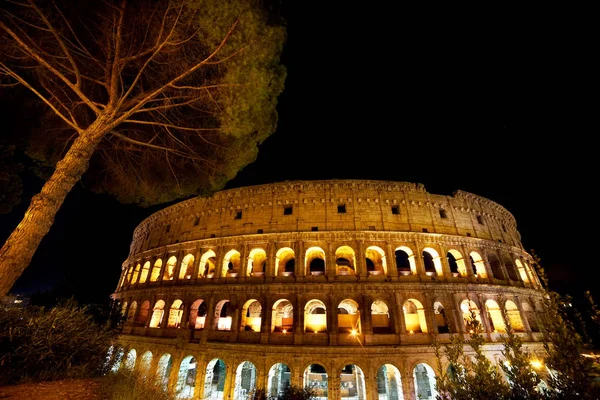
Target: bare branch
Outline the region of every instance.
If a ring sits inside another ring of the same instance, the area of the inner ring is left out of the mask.
[[[219,131],[221,128],[191,128],[184,126],[180,126],[173,124],[164,123],[156,121],[151,121],[135,120],[128,119],[121,122],[124,123],[131,123],[145,125],[160,126],[158,127],[177,129],[183,131],[199,132],[204,131]]]

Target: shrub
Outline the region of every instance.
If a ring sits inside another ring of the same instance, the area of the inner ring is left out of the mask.
[[[0,385],[13,384],[25,381],[39,381],[100,376],[113,367],[107,360],[107,351],[119,334],[110,324],[97,324],[86,307],[78,305],[74,300],[70,299],[48,309],[42,307],[32,306],[20,309],[0,308]]]
[[[121,368],[118,372],[110,373],[105,376],[101,381],[100,390],[100,398],[107,400],[175,400],[177,396],[169,390],[164,388],[156,378],[152,376],[147,376],[137,372],[128,371]]]

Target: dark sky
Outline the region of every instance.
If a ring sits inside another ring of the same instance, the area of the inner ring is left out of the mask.
[[[288,38],[282,59],[289,71],[285,90],[278,102],[279,121],[277,131],[261,145],[257,161],[240,172],[227,188],[297,179],[378,179],[423,183],[430,193],[451,194],[456,190],[465,190],[488,198],[507,208],[515,216],[525,249],[537,251],[555,289],[572,293],[594,288],[597,246],[591,232],[600,223],[594,201],[597,152],[593,140],[599,131],[590,99],[597,98],[597,72],[591,68],[596,45],[592,45],[592,30],[585,20],[585,10],[507,8],[459,10],[392,10],[363,3],[360,7],[339,2],[321,3],[297,1],[283,4],[283,15],[288,19]],[[78,185],[68,198],[26,272],[14,287],[14,292],[47,289],[60,282],[91,301],[104,301],[114,290],[136,225],[160,206],[150,210],[120,205],[110,198],[91,194]],[[0,216],[2,242],[21,217],[30,199],[26,199],[11,215]],[[40,187],[34,179],[27,189],[30,196]]]

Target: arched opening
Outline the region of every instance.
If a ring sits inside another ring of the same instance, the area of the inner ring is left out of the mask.
[[[355,252],[351,247],[347,246],[342,246],[337,249],[335,253],[336,265],[336,275],[356,275],[355,260]]]
[[[323,250],[317,247],[313,247],[308,249],[306,253],[305,264],[308,268],[308,275],[324,275],[326,270],[325,259],[325,254]]]
[[[421,400],[435,400],[437,395],[435,388],[436,383],[435,374],[433,370],[429,365],[424,363],[419,363],[415,368],[413,372],[414,381],[415,389],[415,397]]]
[[[446,314],[445,310],[441,302],[437,301],[434,304],[434,320],[436,324],[439,333],[449,333],[450,331]]]
[[[505,304],[506,314],[507,319],[510,325],[515,332],[525,332],[526,330],[522,319],[519,311],[516,305],[513,301],[507,300]]]
[[[358,304],[354,300],[350,299],[344,299],[338,306],[338,333],[347,333],[356,334],[361,332],[360,317],[358,309]]]
[[[481,319],[480,313],[476,303],[471,300],[466,299],[462,301],[460,306],[461,310],[466,331],[469,333],[481,332],[483,329],[483,325]]]
[[[195,259],[193,255],[191,254],[187,254],[184,258],[181,264],[178,279],[191,279],[194,260]]]
[[[213,329],[221,331],[231,331],[232,315],[232,310],[230,310],[230,304],[229,300],[221,300],[215,308],[214,320],[214,324]]]
[[[505,280],[506,278],[503,273],[500,261],[496,254],[492,253],[488,253],[488,261],[494,278],[501,280]]]
[[[216,253],[212,250],[208,250],[201,256],[198,269],[198,277],[200,278],[202,277],[213,278],[215,273],[216,265]]]
[[[450,268],[452,275],[456,277],[460,276],[465,277],[467,276],[467,269],[465,261],[462,254],[458,251],[454,249],[450,249],[447,253],[447,257]]]
[[[144,264],[144,265],[141,272],[139,283],[146,283],[146,281],[147,281],[150,269],[150,261],[146,261]]]
[[[162,300],[158,300],[155,305],[153,309],[153,312],[149,327],[152,328],[159,328],[161,325],[164,314],[164,310],[165,302]]]
[[[165,281],[169,280],[173,280],[175,276],[174,277],[175,268],[177,263],[177,259],[175,256],[171,256],[168,260],[165,267],[162,280]]]
[[[375,300],[371,306],[371,313],[373,333],[376,334],[386,334],[393,333],[391,326],[391,322],[390,318],[389,309],[386,303],[380,300]]]
[[[306,303],[304,314],[304,332],[315,332],[313,333],[325,332],[327,331],[326,312],[326,308],[324,303],[319,300],[313,299]]]
[[[131,285],[132,283],[132,276],[134,268],[133,264],[132,266],[129,267],[127,274],[126,280],[128,285]]]
[[[530,282],[528,277],[527,272],[520,260],[516,259],[515,261],[516,267],[523,282],[528,283]]]
[[[152,282],[156,282],[159,279],[162,266],[162,261],[160,258],[156,260],[152,270],[150,281]]]
[[[157,369],[157,380],[160,384],[165,391],[168,386],[169,378],[171,373],[172,367],[172,358],[170,354],[165,354],[160,357],[158,362]]]
[[[425,272],[428,275],[432,276],[436,274],[436,272],[432,254],[426,251],[423,251],[422,254],[424,264]]]
[[[289,368],[286,364],[282,363],[278,363],[273,365],[270,369],[268,374],[267,393],[268,398],[276,398],[284,393],[285,389],[291,385],[291,373]]]
[[[303,385],[305,388],[309,388],[313,390],[317,399],[319,400],[328,398],[328,379],[327,374],[325,369],[322,365],[318,364],[310,364],[305,370],[303,374]]]
[[[398,368],[391,364],[383,364],[378,370],[376,380],[377,384],[378,400],[404,400],[401,380],[401,376]]]
[[[264,276],[266,271],[267,257],[266,252],[262,249],[258,248],[250,251],[248,258],[248,263],[246,273],[247,276]]]
[[[246,302],[243,307],[242,312],[242,319],[240,329],[245,331],[261,332],[261,325],[262,307],[259,301],[252,299]]]
[[[127,354],[124,361],[124,369],[129,371],[133,371],[135,367],[136,360],[137,354],[135,349],[131,349]]]
[[[342,370],[340,376],[340,395],[341,399],[348,399],[346,400],[355,399],[362,400],[366,399],[366,391],[364,374],[360,367],[353,364],[348,364]]]
[[[396,268],[397,266],[398,275],[403,276],[412,275],[416,274],[416,266],[413,253],[411,249],[405,246],[403,246],[396,249],[395,252]]]
[[[252,394],[254,393],[256,387],[256,383],[257,371],[255,365],[251,362],[245,361],[240,364],[236,370],[235,384],[234,389],[234,399],[243,399],[252,398]]]
[[[143,377],[147,377],[150,371],[152,360],[153,355],[150,351],[146,351],[142,356],[140,359],[139,370],[141,374]]]
[[[206,369],[203,392],[203,398],[207,399],[224,400],[224,391],[226,375],[226,366],[223,360],[219,359],[213,359],[208,364]]]
[[[494,332],[506,333],[506,328],[502,314],[499,306],[496,301],[489,299],[485,303],[486,310],[488,314],[491,326],[491,330]]]
[[[443,276],[443,271],[441,262],[440,257],[437,251],[432,248],[428,247],[423,250],[423,255],[425,262],[425,270],[427,275],[432,275]],[[431,264],[432,270],[430,268],[427,264]]]
[[[293,307],[291,302],[286,299],[280,299],[273,304],[272,311],[272,321],[271,332],[282,332],[284,333],[293,332]]]
[[[177,399],[191,399],[194,397],[194,393],[196,381],[197,367],[197,363],[196,359],[192,356],[186,356],[181,362],[178,374],[176,388],[176,395]]]
[[[414,333],[428,333],[424,309],[422,305],[418,300],[414,299],[410,299],[404,302],[403,309],[406,329],[409,334]]]
[[[387,274],[387,265],[385,256],[385,252],[380,248],[376,246],[371,246],[366,249],[365,253],[366,259],[366,265],[368,274],[373,275],[383,275]]]
[[[135,317],[134,324],[137,326],[143,326],[145,325],[148,318],[150,309],[150,305],[149,301],[145,300],[147,301],[143,301],[139,311]]]
[[[540,332],[540,331],[536,315],[534,310],[530,304],[523,301],[522,305],[523,311],[524,313],[530,328],[532,332]]]
[[[241,256],[239,252],[235,250],[231,250],[225,255],[222,266],[221,277],[237,277],[241,269]]]
[[[508,274],[509,279],[514,281],[518,281],[519,280],[516,269],[515,265],[510,257],[506,256],[503,257],[503,262]]]
[[[131,283],[132,285],[138,283],[138,280],[141,268],[141,265],[138,263],[135,268],[132,276]]]
[[[168,328],[180,328],[181,319],[183,315],[184,307],[182,300],[175,300],[172,304],[169,311],[169,315],[167,325]]]
[[[275,276],[291,276],[295,274],[295,254],[293,250],[289,247],[285,247],[278,250],[276,255],[275,264]]]
[[[483,260],[481,256],[476,252],[471,252],[469,258],[470,256],[470,261],[474,271],[475,277],[483,278],[487,278],[487,274],[484,261]]]
[[[205,301],[201,299],[195,301],[192,305],[190,310],[189,323],[189,329],[200,330],[204,329],[207,313],[207,306]]]
[[[129,307],[128,311],[127,312],[127,317],[126,319],[127,323],[132,323],[137,310],[137,302],[135,301],[133,301]]]
[[[121,308],[120,315],[125,318],[126,318],[127,314],[128,306],[128,302],[126,301],[122,303]]]

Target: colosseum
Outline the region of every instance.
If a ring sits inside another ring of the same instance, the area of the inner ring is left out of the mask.
[[[514,217],[501,205],[474,194],[458,190],[451,195],[429,194],[421,183],[365,180],[325,180],[321,181],[292,181],[224,190],[211,196],[189,199],[155,213],[138,225],[113,298],[120,302],[126,321],[123,326],[121,367],[151,373],[164,385],[186,399],[245,399],[257,388],[265,389],[268,395],[278,395],[287,386],[312,387],[321,399],[434,399],[437,370],[432,338],[448,342],[450,334],[469,335],[469,316],[475,315],[486,339],[485,354],[499,361],[502,335],[506,330],[504,314],[528,349],[538,355],[543,349],[541,329],[543,291],[532,267],[532,256],[524,250]]]

